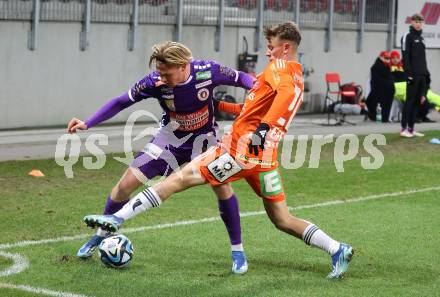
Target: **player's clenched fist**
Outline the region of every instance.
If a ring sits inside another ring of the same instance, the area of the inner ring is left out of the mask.
[[[76,118],[72,118],[68,124],[68,133],[76,133],[77,130],[87,130],[88,128],[86,124],[82,121]]]

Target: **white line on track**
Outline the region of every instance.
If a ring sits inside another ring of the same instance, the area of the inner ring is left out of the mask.
[[[1,244],[0,245],[0,256],[13,259],[13,266],[0,273],[0,277],[24,271],[29,265],[26,257],[19,254],[11,254],[1,251],[5,249],[50,243],[63,242],[87,238],[90,234],[82,234],[78,235],[33,241],[23,241],[15,243]],[[290,211],[296,210],[316,208],[328,206],[360,202],[407,195],[426,192],[436,191],[440,191],[440,186],[432,187],[387,193],[373,195],[343,200],[332,200],[320,203],[305,205],[294,207],[289,207]],[[180,221],[178,222],[124,229],[124,233],[131,233],[159,229],[170,228],[179,226],[192,225],[202,223],[218,221],[220,217],[211,217],[197,220]],[[88,296],[64,292],[56,291],[40,288],[36,288],[23,285],[16,285],[5,283],[0,283],[0,288],[8,288],[17,289],[29,292],[60,297],[86,297]],[[255,211],[251,212],[244,212],[239,216],[245,217],[265,214],[265,211]]]

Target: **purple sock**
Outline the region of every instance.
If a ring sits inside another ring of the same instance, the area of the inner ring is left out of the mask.
[[[128,198],[127,200],[120,202],[116,202],[112,200],[110,196],[108,196],[104,210],[103,214],[106,215],[114,214],[115,213],[121,209],[129,200]]]
[[[239,206],[238,201],[234,193],[229,199],[225,200],[218,200],[218,205],[221,217],[225,225],[229,235],[231,245],[241,244],[241,231],[239,211]]]

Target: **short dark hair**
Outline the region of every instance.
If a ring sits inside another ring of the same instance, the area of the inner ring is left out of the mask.
[[[414,21],[418,21],[422,22],[424,21],[424,17],[420,14],[416,13],[417,14],[412,15],[411,20]]]
[[[301,35],[297,25],[293,22],[289,21],[289,22],[282,23],[272,26],[264,28],[264,35],[265,37],[269,42],[272,37],[277,37],[282,40],[295,42],[294,43],[298,46],[299,46],[301,41]]]

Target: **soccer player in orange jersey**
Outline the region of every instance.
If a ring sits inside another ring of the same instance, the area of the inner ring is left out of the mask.
[[[188,164],[179,172],[173,174],[163,181],[145,190],[137,195],[118,212],[111,216],[87,216],[83,219],[90,226],[97,226],[112,231],[117,231],[124,221],[138,214],[133,209],[133,205],[143,203],[146,210],[149,204],[158,204],[169,198],[173,194],[194,186],[209,183],[216,187],[243,178],[248,182],[258,196],[262,198],[267,215],[278,229],[303,240],[307,244],[324,250],[331,255],[333,268],[328,275],[329,278],[340,278],[346,271],[354,252],[351,246],[334,240],[314,224],[291,215],[287,206],[280,176],[278,170],[277,153],[278,143],[286,132],[296,112],[301,104],[303,96],[303,81],[301,65],[297,61],[297,49],[301,40],[300,32],[292,21],[264,29],[267,42],[267,50],[266,55],[269,59],[269,63],[262,74],[257,77],[257,81],[247,98],[242,111],[233,124],[232,132],[224,136],[220,145],[212,148]]]

